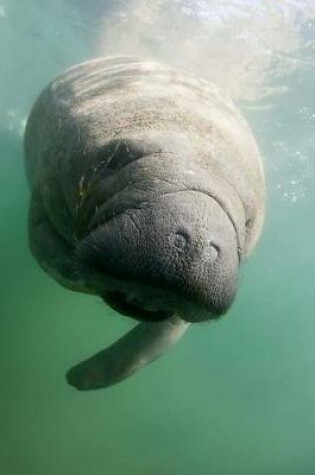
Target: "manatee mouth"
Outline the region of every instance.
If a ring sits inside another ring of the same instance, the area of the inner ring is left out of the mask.
[[[173,311],[157,310],[150,310],[146,308],[143,308],[142,304],[136,299],[131,300],[122,292],[118,292],[108,292],[102,295],[102,298],[106,304],[107,304],[116,311],[123,315],[133,318],[137,320],[151,321],[152,322],[156,321],[156,322],[165,320],[169,318],[173,315]]]

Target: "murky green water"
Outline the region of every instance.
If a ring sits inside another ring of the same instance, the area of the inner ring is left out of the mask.
[[[0,126],[1,148],[0,176],[1,256],[0,303],[0,473],[4,475],[102,475],[192,475],[313,475],[315,471],[315,289],[314,285],[315,183],[314,161],[315,143],[315,56],[310,44],[315,34],[310,18],[300,23],[302,12],[296,14],[277,44],[285,45],[275,54],[295,59],[291,74],[268,77],[266,82],[288,86],[288,92],[245,103],[244,82],[237,98],[254,131],[265,159],[268,190],[268,211],[264,234],[258,249],[243,270],[239,295],[230,315],[215,325],[202,325],[192,328],[171,353],[124,383],[103,391],[80,393],[65,384],[64,373],[70,366],[112,341],[132,325],[92,297],[72,293],[60,287],[39,269],[28,252],[26,225],[29,194],[23,168],[22,137],[24,120],[35,97],[51,78],[68,66],[114,49],[108,42],[111,5],[98,1],[89,3],[77,0],[39,1],[0,0]],[[116,10],[128,15],[132,6],[153,21],[158,13],[149,2],[139,0],[119,5]],[[259,18],[261,7],[273,9],[269,2],[241,1],[237,12],[250,12],[252,20]],[[268,52],[277,39],[271,39],[267,49],[262,48],[269,32],[267,20],[264,31],[253,37],[262,51]],[[222,7],[222,2],[188,2],[186,8],[200,8],[207,3],[212,13]],[[295,2],[274,2],[281,5],[284,24],[295,8]],[[308,44],[284,44],[292,31]],[[221,17],[222,45],[228,44],[225,18]],[[162,54],[154,37],[146,42],[154,53]],[[165,55],[169,61],[171,52],[166,50]],[[257,63],[256,73],[263,71]],[[179,11],[179,1],[173,13]]]

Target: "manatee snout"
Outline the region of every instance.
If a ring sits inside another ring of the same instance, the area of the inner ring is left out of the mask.
[[[236,294],[239,263],[237,234],[233,224],[219,203],[202,192],[188,190],[163,195],[150,202],[135,209],[130,208],[101,225],[83,240],[78,252],[79,267],[83,270],[82,278],[113,308],[123,314],[139,320],[150,321],[162,321],[176,313],[189,322],[204,321],[219,317],[228,310]],[[113,284],[113,278],[118,282],[117,287]]]

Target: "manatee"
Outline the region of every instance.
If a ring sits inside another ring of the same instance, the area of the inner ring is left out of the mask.
[[[26,170],[31,190],[29,218],[29,239],[31,252],[42,268],[62,285],[72,290],[96,295],[117,312],[138,322],[134,328],[114,344],[68,371],[67,380],[74,387],[85,390],[107,387],[122,380],[169,350],[183,335],[191,323],[214,321],[228,312],[237,293],[241,265],[254,249],[261,235],[265,211],[265,186],[262,159],[250,128],[235,106],[213,85],[187,71],[146,59],[134,57],[98,58],[75,66],[51,82],[38,97],[29,115],[25,133]]]

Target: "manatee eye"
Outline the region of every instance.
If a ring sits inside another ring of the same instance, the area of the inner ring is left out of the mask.
[[[251,229],[253,225],[253,220],[254,219],[251,218],[247,219],[245,225],[247,230]]]
[[[161,151],[160,147],[153,143],[148,143],[143,140],[132,139],[132,140],[122,137],[118,139],[113,139],[108,142],[94,151],[95,164],[93,179],[97,174],[97,177],[108,176],[119,171],[131,163],[144,157]]]
[[[211,260],[211,262],[214,262],[218,257],[220,253],[220,247],[213,243],[210,243],[209,248],[209,260]]]
[[[173,244],[177,249],[178,251],[183,252],[187,247],[189,243],[190,239],[188,233],[185,231],[180,231],[176,232],[173,238]]]

